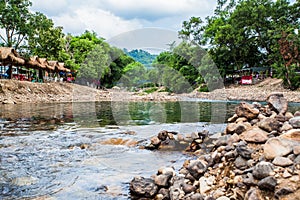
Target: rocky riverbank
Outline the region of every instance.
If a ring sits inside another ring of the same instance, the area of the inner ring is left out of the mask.
[[[271,79],[269,78],[264,81],[256,85],[246,85],[248,86],[233,85],[210,92],[198,92],[196,89],[194,92],[187,94],[176,94],[158,91],[148,94],[143,90],[136,92],[125,92],[118,89],[102,90],[98,90],[94,88],[76,84],[52,82],[50,83],[34,83],[25,81],[9,80],[0,79],[0,103],[7,104],[30,103],[44,103],[67,102],[102,101],[173,101],[186,100],[187,98],[211,100],[236,100],[259,101],[265,101],[267,96],[274,92],[281,92],[291,102],[300,102],[300,91],[292,91],[285,89],[282,85],[282,80],[278,79]]]
[[[156,199],[165,200],[169,199],[212,200],[219,200],[242,199],[249,200],[280,199],[293,200],[300,199],[300,111],[293,113],[287,112],[288,103],[282,94],[273,94],[267,98],[268,105],[264,106],[258,103],[249,104],[244,102],[240,103],[236,108],[234,116],[228,119],[228,124],[225,131],[217,136],[211,136],[205,132],[192,134],[187,151],[197,155],[197,159],[186,160],[179,172],[170,167],[162,168],[155,174],[151,177],[147,178],[139,176],[133,178],[130,184],[130,190],[132,199]],[[161,149],[168,146],[188,141],[186,137],[179,134],[163,131],[151,139],[151,143],[146,147],[152,149]]]

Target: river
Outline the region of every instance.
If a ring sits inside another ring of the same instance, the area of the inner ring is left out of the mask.
[[[156,173],[159,168],[169,166],[179,170],[185,160],[191,156],[183,154],[181,148],[170,151],[151,151],[140,148],[141,145],[146,145],[152,137],[162,130],[174,131],[179,133],[188,134],[206,129],[212,134],[223,131],[225,127],[225,122],[228,117],[233,114],[236,102],[229,102],[184,101],[163,103],[153,102],[100,102],[78,103],[34,104],[0,105],[0,199],[70,199],[130,199],[129,190],[129,183],[133,177],[139,175],[148,177]],[[291,104],[289,109],[293,112],[300,109],[300,104]]]

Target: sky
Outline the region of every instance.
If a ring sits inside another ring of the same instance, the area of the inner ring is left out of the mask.
[[[216,4],[216,0],[84,0],[32,0],[33,4],[31,10],[41,12],[53,20],[56,26],[62,26],[65,33],[70,33],[74,35],[80,35],[86,30],[95,31],[97,35],[106,39],[109,39],[125,32],[146,28],[159,28],[178,32],[181,28],[183,20],[187,20],[192,16],[199,16],[203,18],[212,14]]]

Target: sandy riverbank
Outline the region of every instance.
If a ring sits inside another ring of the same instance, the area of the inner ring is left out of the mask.
[[[5,103],[37,103],[39,102],[44,103],[65,102],[96,101],[172,101],[183,100],[187,98],[193,98],[213,100],[239,100],[260,101],[264,101],[268,95],[274,92],[281,92],[291,102],[300,102],[300,90],[292,91],[285,89],[282,85],[282,81],[278,79],[268,79],[256,85],[242,86],[232,85],[223,89],[219,89],[211,92],[199,92],[195,91],[188,94],[170,94],[166,92],[156,92],[149,94],[142,92],[123,92],[119,90],[99,90],[90,87],[67,83],[35,83],[13,80],[0,80],[0,102]]]

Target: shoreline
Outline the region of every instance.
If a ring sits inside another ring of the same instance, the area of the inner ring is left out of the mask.
[[[165,92],[155,92],[148,94],[142,91],[136,92],[126,92],[116,89],[100,90],[86,86],[76,84],[55,82],[51,83],[34,83],[22,81],[1,79],[0,82],[0,103],[5,104],[36,103],[56,103],[79,102],[113,101],[130,101],[134,102],[147,101],[160,102],[193,100],[214,101],[251,101],[264,102],[270,94],[277,93],[282,93],[290,101],[288,102],[300,103],[300,90],[292,91],[285,89],[282,85],[282,80],[278,79],[268,79],[256,85],[247,85],[243,86],[239,85],[231,85],[222,89],[218,89],[211,92],[202,92],[194,91],[190,93],[180,94],[176,94]]]

